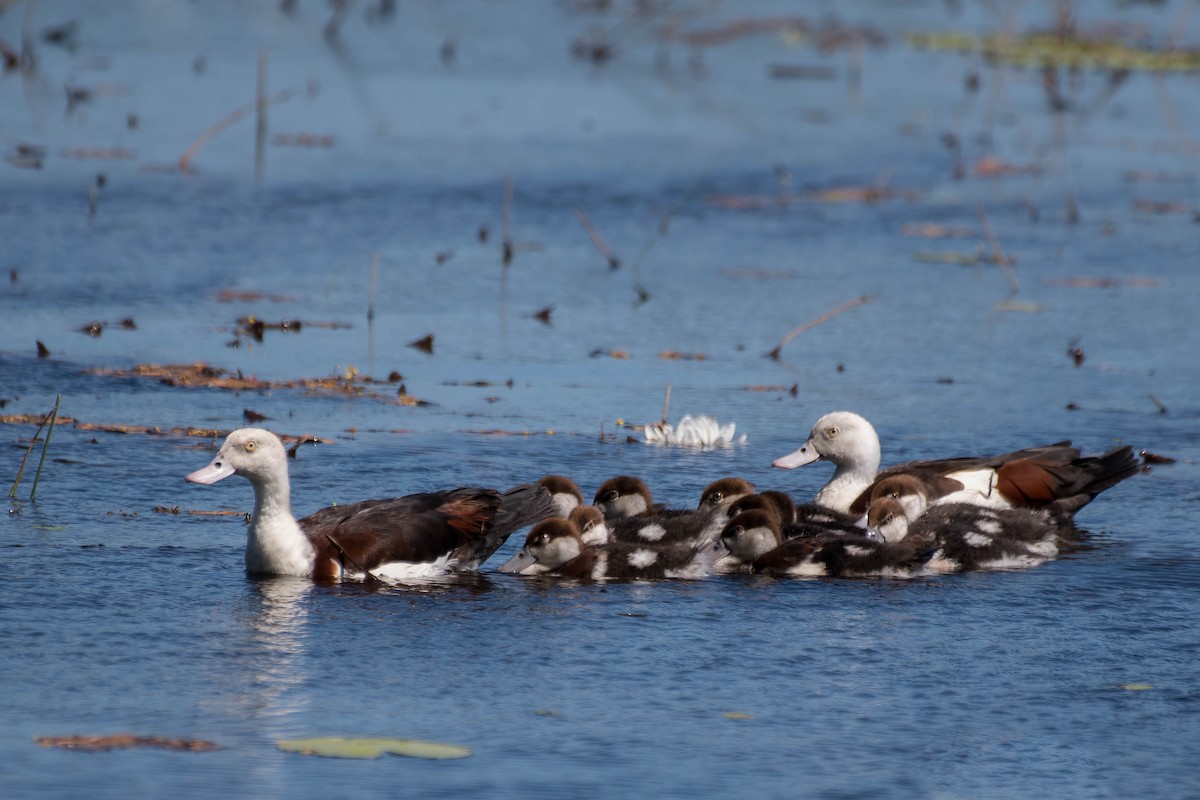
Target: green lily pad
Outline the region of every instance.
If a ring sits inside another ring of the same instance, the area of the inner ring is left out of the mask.
[[[472,755],[469,749],[456,745],[408,739],[326,737],[277,741],[277,747],[283,751],[334,758],[375,759],[386,753],[417,758],[440,760],[462,758]]]

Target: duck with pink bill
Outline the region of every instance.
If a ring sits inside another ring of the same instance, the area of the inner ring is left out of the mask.
[[[476,569],[515,531],[552,515],[555,507],[549,491],[536,484],[519,485],[501,493],[493,489],[467,487],[384,499],[366,500],[325,508],[298,520],[292,514],[286,451],[278,437],[267,430],[247,428],[231,432],[210,464],[186,476],[188,482],[208,485],[235,474],[250,481],[256,501],[248,532],[244,563],[250,574],[300,576],[323,582],[350,580],[412,581]]]

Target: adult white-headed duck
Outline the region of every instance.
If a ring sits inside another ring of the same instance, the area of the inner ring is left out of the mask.
[[[504,574],[542,575],[589,580],[621,579],[638,580],[677,578],[700,578],[709,575],[713,555],[711,546],[676,542],[664,543],[636,543],[611,541],[601,544],[585,544],[583,534],[572,519],[553,518],[535,525],[528,535],[523,548],[498,569]]]
[[[807,442],[799,449],[774,461],[773,466],[789,469],[826,459],[836,465],[834,475],[815,497],[817,503],[859,515],[866,513],[875,481],[902,473],[920,481],[929,503],[962,502],[1001,508],[1026,507],[1049,507],[1059,514],[1073,513],[1103,491],[1137,472],[1141,468],[1128,445],[1096,457],[1082,457],[1069,441],[992,456],[910,462],[879,472],[880,446],[876,431],[866,419],[852,412],[838,411],[821,417],[813,427]]]
[[[476,569],[514,531],[553,514],[553,504],[549,492],[537,485],[521,485],[502,493],[492,489],[466,488],[357,502],[325,508],[297,521],[291,511],[287,455],[278,437],[263,429],[240,429],[230,433],[209,465],[186,476],[186,481],[209,485],[233,474],[249,479],[255,494],[255,505],[249,528],[245,558],[248,573],[308,577],[318,581],[361,580],[411,580]]]

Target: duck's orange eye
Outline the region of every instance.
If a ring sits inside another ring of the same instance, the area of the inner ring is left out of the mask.
[[[247,452],[252,452],[256,449],[257,445],[253,439],[245,443],[244,448]]]

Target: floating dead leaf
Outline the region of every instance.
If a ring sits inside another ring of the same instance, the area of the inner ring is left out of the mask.
[[[923,263],[943,264],[965,266],[973,266],[980,264],[981,258],[979,253],[970,254],[951,252],[938,252],[923,251],[914,253],[911,260]]]
[[[596,349],[589,354],[592,358],[603,356],[608,356],[614,359],[623,360],[628,360],[631,356],[628,351],[620,349],[607,350],[601,349]]]
[[[437,760],[456,759],[470,756],[472,752],[468,748],[456,745],[411,739],[321,737],[314,738],[277,741],[277,746],[281,751],[335,758],[362,759],[377,759],[386,753],[417,758]]]
[[[216,296],[218,302],[226,303],[235,302],[255,302],[264,301],[276,303],[294,302],[294,298],[284,295],[267,294],[254,291],[242,291],[230,289],[219,290]]]
[[[1118,278],[1072,277],[1059,279],[1042,279],[1041,284],[1069,288],[1116,288],[1124,286],[1137,287],[1154,287],[1163,285],[1159,278],[1136,278],[1122,279]]]
[[[44,423],[47,418],[45,414],[12,414],[8,415],[0,415],[0,424],[27,424],[40,425]],[[60,414],[55,417],[53,425],[73,424],[77,421],[72,418]]]
[[[1135,210],[1158,214],[1189,213],[1192,211],[1192,206],[1188,203],[1180,201],[1154,201],[1141,199],[1133,200],[1133,207]]]
[[[979,235],[977,230],[967,227],[955,227],[934,223],[906,223],[901,230],[902,235],[915,237],[932,238],[974,238]]]
[[[254,423],[260,422],[271,419],[266,415],[247,408],[243,410],[243,417],[247,422]]]
[[[92,752],[98,752],[117,749],[149,747],[178,751],[205,752],[220,749],[218,745],[210,741],[190,739],[175,739],[141,736],[125,733],[106,735],[47,736],[33,738],[35,742],[44,747],[54,747]]]
[[[554,306],[548,306],[533,314],[533,318],[547,325],[549,325],[551,321],[551,316]]]
[[[287,134],[281,133],[273,136],[271,142],[273,146],[308,148],[330,148],[334,146],[335,136],[328,134],[319,135],[302,133],[296,134]]]
[[[1153,684],[1143,683],[1123,683],[1125,684],[1120,684],[1118,688],[1128,691],[1146,691],[1154,689]]]
[[[50,356],[51,352],[42,341],[36,339],[37,354],[39,358],[46,358]]]
[[[431,355],[433,354],[434,334],[430,333],[424,337],[409,343],[409,346]]]
[[[789,390],[788,385],[750,385],[745,387],[745,391],[758,392],[784,392]]]
[[[798,80],[834,80],[837,76],[837,70],[833,67],[825,65],[785,64],[776,63],[768,65],[768,75],[769,79]]]
[[[998,302],[995,310],[1009,312],[1038,313],[1046,310],[1046,306],[1042,304],[1034,302],[1011,300],[1012,299]]]
[[[736,720],[747,720],[754,719],[752,715],[748,713],[739,711],[728,711],[721,714],[724,718]]]
[[[1027,164],[1021,165],[1008,162],[994,156],[984,156],[974,165],[972,172],[976,178],[987,178],[1022,175],[1038,175],[1043,171],[1039,165]]]
[[[444,264],[453,257],[455,251],[451,250],[446,251],[442,251],[435,254],[435,263],[440,266]]]
[[[659,358],[670,360],[705,360],[706,356],[702,353],[688,353],[677,351],[663,351],[658,354]]]
[[[78,160],[133,160],[137,158],[136,151],[120,148],[97,148],[75,147],[64,147],[59,150],[61,156]]]
[[[1103,69],[1113,72],[1139,70],[1156,72],[1179,71],[1191,72],[1200,69],[1200,51],[1172,46],[1159,49],[1146,48],[1139,42],[1125,43],[1108,31],[1100,31],[1096,36],[1075,31],[1056,30],[1016,36],[1006,32],[979,37],[971,34],[955,32],[921,33],[909,34],[908,42],[918,49],[978,53],[991,63],[997,61],[1034,68]]]

